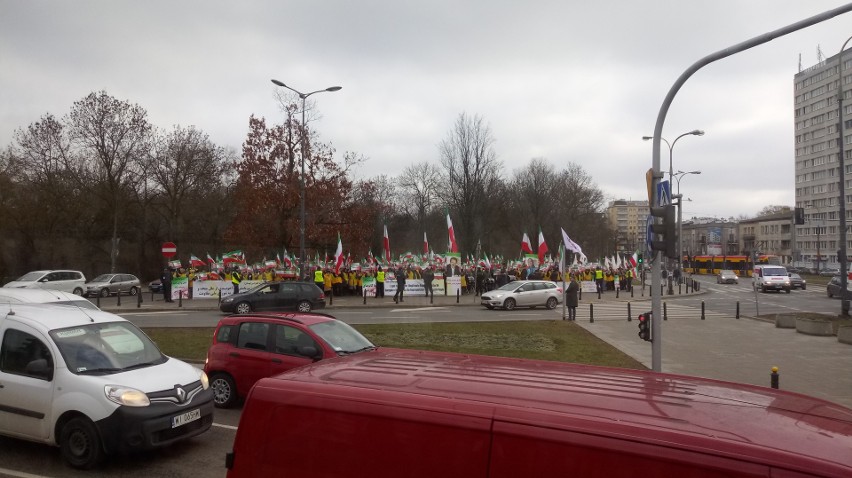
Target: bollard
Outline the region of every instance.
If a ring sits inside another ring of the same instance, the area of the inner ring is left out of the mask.
[[[598,298],[599,299],[601,299],[601,288],[598,288],[597,292]]]
[[[736,319],[740,319],[740,304],[738,300],[736,303]]]
[[[593,303],[590,303],[590,323],[594,323],[593,310]]]
[[[582,299],[582,289],[581,287],[578,291],[578,300],[581,301]]]
[[[664,302],[663,305],[663,320],[667,320],[667,303]]]
[[[627,305],[627,318],[628,322],[632,321],[631,306],[630,302],[628,300]]]
[[[701,306],[701,320],[705,320],[705,303],[702,299]]]
[[[179,303],[178,307],[182,307],[183,290],[179,291]]]
[[[644,292],[645,288],[645,284],[643,283],[642,286],[641,295],[643,298],[645,294]]]
[[[141,292],[137,294],[137,308],[141,308],[142,301],[143,301]]]
[[[632,283],[630,287],[630,293],[632,299],[634,296],[634,289],[632,285]]]
[[[460,289],[458,289],[457,292],[457,304],[460,303]]]
[[[154,300],[154,292],[155,291],[151,290],[151,302],[155,301]]]
[[[663,296],[664,294],[664,287],[666,287],[662,284],[661,283],[660,290],[660,295]]]
[[[770,382],[771,384],[771,388],[775,389],[779,389],[779,379],[778,368],[779,367],[775,366],[771,368],[771,378]]]
[[[117,294],[117,306],[120,307],[121,305],[121,295],[120,290]]]
[[[98,294],[97,297],[96,304],[99,309],[100,307],[100,294]]]
[[[682,283],[679,282],[678,285],[678,294],[681,295],[682,293]]]
[[[367,292],[365,288],[362,292],[363,292],[363,304],[366,305],[367,301]]]
[[[219,305],[221,305],[222,295],[221,289],[219,289],[218,292],[218,301]]]
[[[616,298],[619,298],[619,288],[617,287],[615,288],[616,294]]]
[[[333,299],[334,293],[333,295],[333,290],[332,288],[329,292],[329,305],[333,305]]]

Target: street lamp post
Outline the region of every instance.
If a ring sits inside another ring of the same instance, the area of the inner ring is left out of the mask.
[[[674,197],[678,199],[678,216],[677,220],[678,238],[678,271],[682,270],[682,203],[683,199],[680,193],[680,182],[683,176],[691,174],[701,174],[701,171],[697,170],[693,171],[679,171],[673,175],[677,182],[677,193]]]
[[[674,171],[673,170],[673,149],[677,141],[682,137],[690,135],[702,136],[706,133],[702,130],[695,129],[677,136],[675,140],[670,143],[664,138],[660,136],[660,140],[666,143],[669,149],[669,175],[670,177],[669,184],[670,189],[673,182]],[[668,285],[668,293],[673,295],[673,285],[671,280],[671,276],[669,276]],[[677,259],[677,268],[680,272],[681,267],[682,257],[680,256]],[[654,139],[654,136],[643,136],[642,139],[646,141]],[[680,211],[681,207],[678,203],[679,218],[680,216]],[[678,248],[678,253],[680,254],[680,248]],[[652,207],[656,205],[648,205]]]
[[[302,101],[301,142],[300,175],[299,193],[300,205],[299,246],[300,268],[299,273],[300,277],[305,274],[304,266],[306,262],[305,249],[305,224],[306,220],[305,205],[305,160],[307,148],[307,130],[305,120],[306,99],[315,93],[340,91],[343,88],[339,86],[334,86],[308,93],[303,93],[277,80],[273,79],[271,81],[276,85],[286,88],[296,93]]]
[[[850,309],[850,305],[847,288],[847,274],[848,270],[847,257],[846,205],[845,165],[844,148],[845,137],[844,136],[843,102],[844,96],[843,83],[843,52],[852,37],[849,37],[844,43],[838,55],[838,73],[839,77],[837,89],[837,96],[840,138],[839,139],[839,178],[840,200],[839,204],[840,236],[840,246],[839,253],[841,280],[841,315],[848,316]]]

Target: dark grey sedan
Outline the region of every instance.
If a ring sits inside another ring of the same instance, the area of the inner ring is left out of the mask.
[[[789,273],[790,283],[792,289],[798,288],[804,290],[806,289],[806,280],[802,278],[799,274],[795,273]]]
[[[270,310],[296,310],[300,312],[306,312],[325,307],[325,294],[314,283],[296,282],[267,282],[247,291],[225,297],[220,304],[220,311],[228,313],[246,314],[253,311]]]

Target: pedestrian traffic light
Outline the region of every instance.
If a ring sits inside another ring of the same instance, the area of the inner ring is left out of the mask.
[[[638,315],[638,325],[639,329],[638,336],[646,341],[652,341],[651,334],[651,327],[652,311]]]
[[[641,265],[643,262],[643,253],[639,253],[637,256],[637,263]]]
[[[662,252],[666,257],[674,259],[678,258],[677,249],[677,229],[675,209],[675,205],[671,204],[663,206],[650,208],[651,214],[655,219],[660,219],[661,222],[654,221],[651,226],[651,230],[657,237],[651,240],[652,250]]]

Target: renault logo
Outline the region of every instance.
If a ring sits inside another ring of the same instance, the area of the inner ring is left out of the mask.
[[[178,386],[175,387],[175,392],[179,401],[179,403],[183,403],[186,401],[187,393],[182,387]]]

